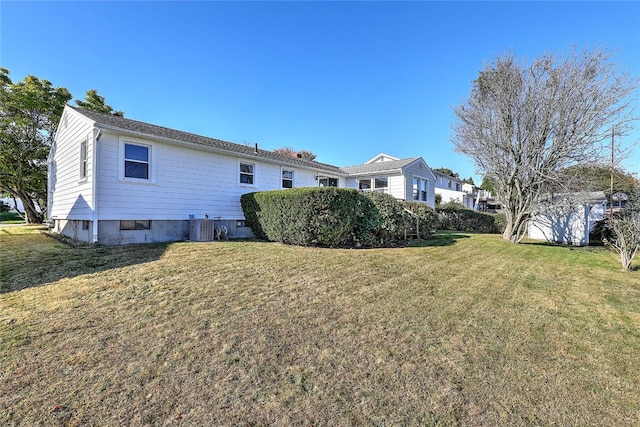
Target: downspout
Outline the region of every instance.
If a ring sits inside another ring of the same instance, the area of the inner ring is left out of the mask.
[[[53,164],[54,152],[56,145],[55,139],[51,147],[47,161],[47,209],[46,213],[47,217],[46,219],[48,228],[50,231],[53,227],[53,221],[51,211],[52,213],[53,199],[52,183],[53,181]]]
[[[99,217],[98,212],[98,195],[97,193],[98,187],[97,183],[98,179],[98,171],[97,167],[98,163],[97,158],[97,152],[98,142],[102,134],[102,130],[96,126],[94,129],[94,136],[92,140],[92,191],[93,207],[92,230],[92,243],[98,243],[98,221]]]

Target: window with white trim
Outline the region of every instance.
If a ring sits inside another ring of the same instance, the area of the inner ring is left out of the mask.
[[[293,183],[294,171],[292,170],[284,170],[283,168],[282,173],[282,188],[293,188]]]
[[[388,189],[388,178],[386,177],[378,177],[374,179],[374,190],[378,192],[386,192]]]
[[[358,189],[361,190],[370,190],[371,188],[371,180],[369,179],[362,179],[358,180]]]
[[[338,180],[339,179],[335,178],[323,177],[325,178],[320,178],[318,179],[319,187],[338,187]]]
[[[240,184],[250,185],[254,185],[254,179],[255,165],[251,163],[241,162],[240,165],[240,175],[239,173]]]
[[[86,139],[80,143],[80,179],[82,180],[87,178],[88,165],[87,158],[87,139]]]
[[[426,202],[428,197],[428,190],[427,181],[424,179],[413,177],[413,200],[424,201]]]
[[[135,144],[128,142],[124,142],[124,178],[131,178],[148,180],[150,177],[150,147],[145,145]]]

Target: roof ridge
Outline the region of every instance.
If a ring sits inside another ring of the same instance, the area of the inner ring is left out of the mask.
[[[118,129],[125,131],[139,133],[153,137],[159,137],[183,143],[203,146],[250,156],[257,156],[274,161],[305,167],[327,170],[337,173],[345,173],[340,167],[316,161],[294,157],[268,150],[257,148],[257,144],[253,146],[240,144],[233,142],[159,125],[119,116],[113,115],[79,107],[75,107],[67,104],[68,107],[101,125]]]

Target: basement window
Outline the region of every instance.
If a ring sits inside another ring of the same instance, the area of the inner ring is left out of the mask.
[[[147,230],[151,229],[151,220],[120,220],[120,230]]]

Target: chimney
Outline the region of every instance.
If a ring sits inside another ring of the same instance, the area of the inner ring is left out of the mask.
[[[258,144],[256,141],[254,148],[254,151],[257,155],[258,151]]]

